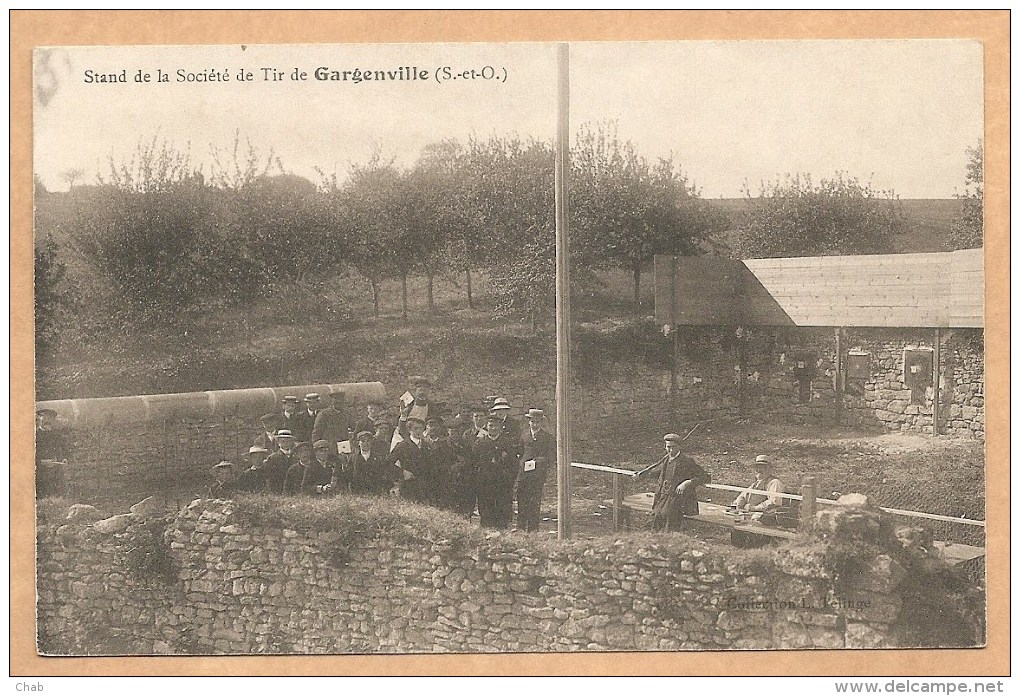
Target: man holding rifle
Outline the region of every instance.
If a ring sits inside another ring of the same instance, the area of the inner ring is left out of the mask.
[[[674,432],[664,436],[666,455],[655,464],[639,472],[635,475],[635,480],[642,480],[658,470],[658,485],[653,504],[653,530],[680,531],[685,516],[698,514],[697,486],[710,483],[710,475],[692,459],[681,454],[681,444],[684,438]]]

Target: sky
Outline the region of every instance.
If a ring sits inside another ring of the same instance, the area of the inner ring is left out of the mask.
[[[365,162],[375,150],[409,167],[428,142],[509,134],[552,140],[556,124],[556,52],[554,44],[373,44],[262,46],[65,47],[36,50],[34,170],[50,190],[67,190],[67,172],[83,170],[79,183],[91,183],[114,162],[128,162],[141,141],[162,140],[190,153],[192,163],[210,171],[213,149],[229,158],[235,135],[280,158],[285,171],[319,181],[318,170],[343,177],[352,164]],[[712,41],[570,44],[570,120],[573,134],[584,124],[613,121],[621,137],[650,159],[672,156],[705,198],[738,197],[786,174],[807,173],[817,180],[842,172],[905,198],[948,198],[963,191],[967,148],[977,145],[983,130],[982,48],[979,42],[943,40],[857,41]],[[399,73],[424,79],[354,81],[354,69]],[[126,83],[97,82],[96,75],[124,76]],[[317,68],[336,74],[339,80],[315,79]],[[251,73],[252,80],[237,81],[239,69]],[[139,72],[150,75],[150,82],[134,81]],[[171,81],[157,84],[157,69]]]

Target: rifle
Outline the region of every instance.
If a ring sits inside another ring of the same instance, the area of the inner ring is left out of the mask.
[[[634,477],[635,479],[641,476],[664,463],[668,458],[668,454],[655,463],[634,473]],[[700,421],[681,439],[681,443],[686,441],[698,428],[703,422],[710,422],[708,421]]]

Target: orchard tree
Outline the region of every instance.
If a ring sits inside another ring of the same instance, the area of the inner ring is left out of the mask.
[[[699,251],[701,241],[713,232],[725,229],[727,222],[724,216],[715,212],[701,199],[671,158],[661,158],[653,164],[637,153],[633,143],[620,141],[614,124],[602,123],[595,127],[585,126],[580,130],[572,155],[571,208],[573,236],[590,265],[617,265],[630,271],[633,276],[634,302],[639,305],[641,272],[658,252],[691,256]]]
[[[207,277],[198,262],[203,252],[203,231],[208,221],[210,189],[199,171],[191,166],[188,153],[155,139],[140,143],[134,157],[125,163],[110,162],[108,174],[100,177],[100,186],[78,201],[77,218],[72,226],[79,250],[108,289],[117,322],[166,323],[175,321],[180,313],[202,305]]]
[[[890,253],[893,249],[893,241],[904,225],[904,217],[897,197],[890,191],[877,191],[842,173],[814,185],[809,175],[797,175],[762,186],[758,195],[753,197],[746,188],[747,213],[739,231],[740,251],[746,257],[788,257],[825,255]]]
[[[382,280],[393,275],[394,260],[399,252],[394,245],[394,230],[399,223],[399,211],[395,205],[402,193],[400,172],[395,168],[392,161],[383,160],[380,154],[376,151],[364,165],[355,165],[351,168],[348,181],[334,192],[342,202],[351,236],[347,251],[352,264],[371,285],[375,317],[380,316],[379,293]]]
[[[947,246],[951,250],[982,247],[984,241],[983,214],[983,144],[980,139],[976,146],[966,150],[968,159],[965,178],[965,190],[963,194],[957,194],[957,198],[962,200],[963,208],[961,214],[953,221]]]

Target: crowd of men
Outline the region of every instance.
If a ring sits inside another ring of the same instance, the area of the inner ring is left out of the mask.
[[[350,415],[343,392],[334,393],[324,408],[319,394],[284,397],[280,411],[261,416],[262,431],[254,438],[245,466],[223,461],[213,468],[214,481],[209,495],[226,498],[238,492],[315,496],[346,494],[393,495],[446,509],[470,518],[476,511],[484,528],[508,529],[513,521],[513,501],[517,501],[517,530],[537,532],[541,518],[540,505],[548,472],[555,465],[556,445],[554,436],[547,429],[545,412],[534,407],[527,410],[520,424],[506,398],[491,396],[475,404],[465,404],[455,413],[430,399],[431,382],[425,377],[412,377],[410,389],[401,399],[396,420],[377,402],[368,403],[361,418]]]

